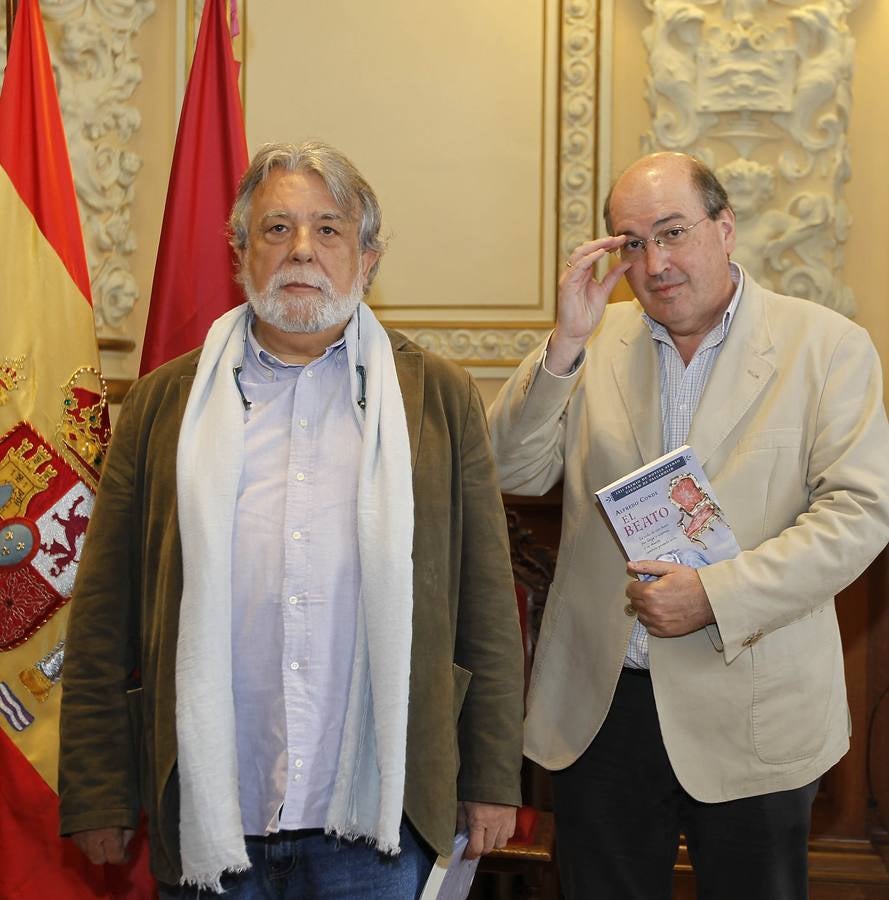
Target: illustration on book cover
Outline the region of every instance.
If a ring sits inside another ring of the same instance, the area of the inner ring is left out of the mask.
[[[600,505],[628,560],[658,559],[684,564],[696,568],[737,555],[740,551],[731,528],[720,507],[710,484],[691,447],[683,446],[628,474],[595,492]]]

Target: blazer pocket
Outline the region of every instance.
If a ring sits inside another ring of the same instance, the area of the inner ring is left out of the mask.
[[[455,767],[455,773],[459,772],[461,761],[459,746],[459,731],[458,724],[460,715],[472,676],[471,672],[455,663],[452,664],[453,675],[453,708],[454,736],[453,743]]]
[[[791,449],[799,446],[802,439],[802,429],[798,427],[782,427],[753,432],[743,436],[737,441],[736,452],[741,453],[756,451],[776,449]]]
[[[802,619],[766,636],[751,646],[754,690],[752,716],[754,746],[759,759],[768,764],[783,764],[810,758],[819,752],[825,740],[836,668],[836,655],[839,643],[833,635],[828,634],[832,618],[823,607]]]
[[[458,721],[464,700],[473,674],[468,670],[454,663],[452,667],[453,671],[453,717],[455,725]]]
[[[143,715],[142,711],[143,689],[140,687],[126,690],[126,700],[134,760],[139,762],[141,754],[143,731]]]
[[[809,504],[809,495],[804,476],[805,465],[800,460],[803,434],[800,428],[788,427],[756,431],[740,438],[731,456],[714,481],[714,488],[742,549],[751,549],[786,528]]]
[[[137,783],[139,787],[143,804],[145,800],[145,792],[142,780],[143,712],[142,707],[143,689],[139,687],[125,691],[133,758],[137,769]]]

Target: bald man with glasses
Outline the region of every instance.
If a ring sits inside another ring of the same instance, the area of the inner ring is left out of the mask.
[[[865,330],[827,308],[767,291],[730,259],[735,242],[735,219],[727,195],[712,172],[689,155],[665,153],[643,157],[619,176],[605,204],[607,235],[575,248],[560,279],[557,321],[548,341],[522,363],[488,411],[503,491],[538,496],[563,481],[563,518],[557,570],[547,602],[529,693],[525,732],[525,754],[552,771],[560,871],[568,899],[668,900],[680,834],[686,835],[700,900],[786,900],[807,897],[807,841],[818,780],[849,748],[849,730],[842,653],[833,597],[863,571],[889,540],[889,485],[884,457],[889,440],[879,359]],[[625,561],[596,504],[593,491],[686,442],[695,449],[741,548],[740,556],[700,569],[665,561]],[[635,292],[635,301],[607,303],[623,274]],[[597,265],[610,253],[618,259],[600,279]]]

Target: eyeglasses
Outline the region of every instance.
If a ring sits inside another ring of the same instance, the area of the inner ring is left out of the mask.
[[[705,216],[690,225],[671,225],[657,232],[647,239],[630,236],[622,247],[616,249],[623,261],[634,261],[642,257],[649,242],[653,242],[661,249],[674,249],[681,246],[687,238],[690,231],[699,224],[709,217]]]

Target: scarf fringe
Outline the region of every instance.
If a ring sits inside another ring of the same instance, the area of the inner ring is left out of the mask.
[[[395,857],[399,856],[401,852],[400,843],[394,843],[383,841],[372,835],[368,835],[353,829],[329,826],[324,829],[326,835],[352,843],[363,840],[367,845],[376,849],[383,855]]]
[[[221,884],[221,879],[224,874],[239,875],[251,868],[251,864],[249,863],[225,867],[214,874],[202,873],[181,877],[179,884],[183,887],[193,887],[201,891],[209,891],[216,894],[223,894],[224,890]]]

